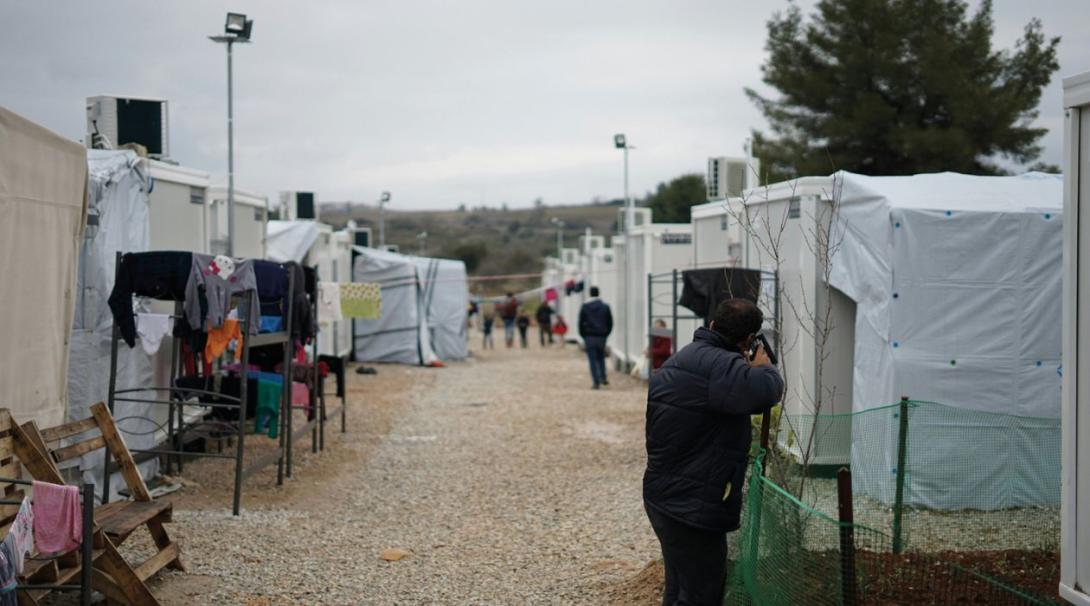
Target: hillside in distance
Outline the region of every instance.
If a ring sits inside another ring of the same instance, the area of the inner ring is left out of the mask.
[[[556,256],[558,226],[551,220],[555,218],[564,222],[563,241],[565,248],[578,246],[578,239],[588,227],[597,235],[611,235],[616,231],[618,214],[621,204],[619,200],[614,202],[567,206],[551,206],[539,205],[526,209],[479,208],[435,211],[405,211],[386,208],[386,243],[398,245],[402,253],[420,255],[422,242],[418,235],[427,232],[425,255],[429,256],[460,259],[464,261],[471,276],[488,276],[514,274],[541,273],[545,256]],[[474,293],[484,295],[502,294],[505,290],[522,290],[539,286],[539,278],[474,281],[470,287]],[[348,208],[357,225],[371,227],[377,245],[379,209],[376,205],[352,204]],[[320,210],[322,221],[339,229],[347,223],[346,203],[323,203]]]

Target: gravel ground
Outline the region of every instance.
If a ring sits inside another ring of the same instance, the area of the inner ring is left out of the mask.
[[[612,387],[592,392],[583,356],[571,346],[564,349],[494,350],[440,370],[383,365],[376,376],[351,375],[349,433],[331,435],[325,453],[311,456],[307,439],[302,441],[295,478],[276,488],[274,468],[259,474],[246,485],[243,516],[229,516],[230,475],[223,461],[205,460],[186,467],[184,477],[198,482],[175,497],[175,522],[167,528],[181,544],[189,573],[162,573],[153,588],[165,604],[244,604],[250,606],[289,604],[597,604],[617,601],[618,590],[658,556],[657,543],[642,510],[640,479],[644,462],[642,433],[645,387],[626,377],[614,377]],[[402,550],[403,559],[388,562],[379,557],[386,549]],[[145,550],[135,542],[129,551]]]

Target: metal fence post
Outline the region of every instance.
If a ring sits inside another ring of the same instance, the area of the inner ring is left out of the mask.
[[[902,396],[899,405],[899,420],[896,483],[894,506],[892,549],[895,554],[900,554],[903,550],[903,515],[904,485],[906,473],[908,418],[908,407],[909,401],[908,396]]]
[[[677,288],[678,270],[675,268],[672,273],[672,331],[673,331],[671,347],[672,347],[671,355],[677,353],[678,333],[678,295]]]
[[[841,589],[842,599],[841,603],[845,606],[854,606],[858,603],[857,596],[855,558],[854,525],[851,473],[847,467],[842,467],[837,474],[840,547],[841,557]]]

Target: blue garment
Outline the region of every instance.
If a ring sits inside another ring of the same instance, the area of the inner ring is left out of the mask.
[[[594,386],[599,386],[607,382],[605,358],[606,337],[599,337],[589,336],[584,338],[584,345],[589,363],[591,376]]]
[[[14,537],[9,533],[7,537],[0,543],[0,606],[17,606],[18,602],[16,589],[17,581],[13,555],[14,549]]]
[[[282,316],[262,315],[260,318],[260,327],[259,329],[261,333],[271,333],[284,331],[284,321]]]

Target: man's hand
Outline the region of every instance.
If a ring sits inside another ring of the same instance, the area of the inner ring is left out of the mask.
[[[752,358],[749,362],[750,367],[758,367],[771,365],[771,362],[764,348],[763,344],[759,344]]]

